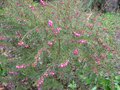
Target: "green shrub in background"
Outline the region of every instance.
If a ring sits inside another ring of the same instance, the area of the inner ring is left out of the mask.
[[[87,10],[94,10],[92,9],[102,10],[104,8],[105,0],[82,0],[84,9]]]
[[[8,6],[4,8],[5,12],[5,16],[0,29],[2,34],[6,38],[3,38],[1,44],[4,46],[13,48],[9,55],[15,55],[10,57],[3,57],[7,54],[2,54],[1,57],[0,72],[1,76],[0,80],[5,86],[11,90],[37,90],[35,89],[42,90],[63,90],[67,89],[74,90],[89,90],[87,89],[94,90],[100,89],[107,90],[119,90],[119,77],[117,73],[118,72],[115,67],[119,57],[117,55],[120,53],[116,50],[115,41],[113,37],[114,33],[112,30],[110,35],[109,31],[105,23],[107,23],[103,21],[104,17],[104,14],[103,17],[93,12],[87,14],[87,13],[83,12],[82,5],[82,1],[76,0],[65,0],[49,2],[42,2],[38,3],[32,2],[28,2],[24,0],[7,0]],[[114,24],[117,25],[118,23]]]
[[[119,8],[120,4],[119,6],[120,1],[118,0],[82,0],[83,2],[83,8],[84,6],[85,10],[89,11],[87,10],[94,10],[95,9],[101,11],[105,13],[106,12],[115,12],[119,10]]]

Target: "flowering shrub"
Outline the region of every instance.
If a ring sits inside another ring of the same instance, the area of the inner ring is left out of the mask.
[[[8,43],[16,49],[13,51],[14,57],[10,59],[5,60],[5,59],[0,62],[0,67],[2,75],[1,80],[9,90],[29,90],[27,89],[34,90],[58,90],[73,89],[77,90],[81,89],[84,90],[93,89],[91,90],[103,89],[107,90],[109,89],[113,90],[119,88],[119,82],[116,82],[115,75],[117,76],[117,71],[115,71],[115,67],[117,59],[118,51],[116,50],[115,43],[114,39],[112,35],[115,33],[110,34],[104,29],[105,23],[103,20],[104,17],[101,18],[100,15],[94,13],[89,15],[82,11],[82,8],[80,4],[82,2],[78,0],[65,0],[54,2],[47,2],[40,0],[39,4],[34,3],[30,3],[24,0],[7,0],[8,5],[5,9],[7,14],[5,14],[5,22],[11,22],[8,26],[3,27],[2,33],[6,33],[4,34],[13,40],[7,42],[1,38],[2,43]]]

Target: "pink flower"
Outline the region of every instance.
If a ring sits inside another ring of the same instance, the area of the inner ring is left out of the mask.
[[[61,63],[59,67],[61,68],[65,68],[69,63],[69,60],[64,63]]]
[[[61,63],[60,68],[64,68],[65,67],[63,63],[62,65]]]
[[[51,48],[53,46],[53,42],[49,41],[48,40],[48,44]]]
[[[101,64],[100,59],[95,61],[97,62],[96,63],[99,65]]]
[[[35,9],[35,7],[30,5],[29,7],[30,7],[33,12]]]
[[[74,55],[78,55],[79,54],[79,50],[77,49],[76,48],[73,52]]]
[[[101,63],[100,58],[96,56],[95,59],[97,64],[100,65]]]
[[[44,80],[44,78],[40,78],[39,82],[38,80],[39,85],[43,84]]]
[[[39,80],[38,79],[37,84],[38,90],[41,90],[41,86],[43,85],[44,81],[44,77],[42,75]]]
[[[59,27],[55,29],[58,31],[59,33],[62,29]]]
[[[77,42],[81,44],[86,44],[87,42],[87,40],[78,40]]]
[[[18,46],[23,46],[24,44],[24,42],[23,41],[19,41],[18,44]]]
[[[80,33],[74,32],[73,31],[73,35],[76,37],[80,37],[82,35]]]
[[[48,73],[52,76],[56,75],[55,74],[55,73],[56,72],[52,71]]]
[[[0,36],[0,40],[6,40],[8,38]]]
[[[53,30],[54,35],[58,35],[60,32],[61,31]]]
[[[24,64],[20,65],[17,65],[16,68],[19,69],[26,68],[26,65]]]
[[[53,21],[49,20],[48,23],[49,26],[52,27],[53,27]]]
[[[41,5],[46,6],[47,4],[42,0],[40,0]]]
[[[54,35],[58,35],[62,29],[60,28],[55,28],[57,29],[53,30]]]

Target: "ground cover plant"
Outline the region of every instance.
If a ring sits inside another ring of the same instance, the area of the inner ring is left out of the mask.
[[[7,90],[120,90],[120,70],[119,72],[120,66],[120,47],[119,49],[120,43],[120,25],[119,27],[120,21],[120,13],[105,13],[105,14],[98,12],[90,11],[84,12],[83,4],[82,0],[62,0],[44,1],[40,0],[40,3],[33,2],[32,0],[7,0],[5,6],[0,9],[1,14],[0,15],[0,49],[1,53],[0,58],[0,81],[1,85]]]

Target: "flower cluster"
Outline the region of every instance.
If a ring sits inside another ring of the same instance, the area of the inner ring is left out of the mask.
[[[69,60],[68,60],[63,63],[61,63],[59,67],[61,68],[65,68],[69,63]]]
[[[58,35],[62,29],[61,28],[57,28],[53,30],[54,35]]]
[[[40,48],[42,49],[38,50],[38,52],[35,56],[35,62],[31,65],[34,67],[36,67],[38,63],[40,60],[39,56],[43,53],[42,52],[46,50],[46,48]]]
[[[43,76],[41,77],[40,78],[37,82],[37,84],[38,90],[41,90],[41,86],[43,85],[44,81],[44,77]]]
[[[21,64],[23,65],[17,65],[16,68],[19,69],[24,69],[30,65]]]
[[[50,70],[49,70],[45,72],[40,78],[37,82],[37,84],[38,90],[41,90],[41,88],[44,83],[45,78],[47,78],[49,76],[54,76],[55,74],[55,72]]]
[[[55,28],[54,29],[53,21],[51,20],[48,21],[48,26],[52,28],[52,33],[53,31],[54,35],[58,35],[62,29],[62,28],[59,27]]]
[[[18,44],[18,46],[22,46],[26,48],[29,48],[30,46],[26,44],[22,41],[19,41]]]

